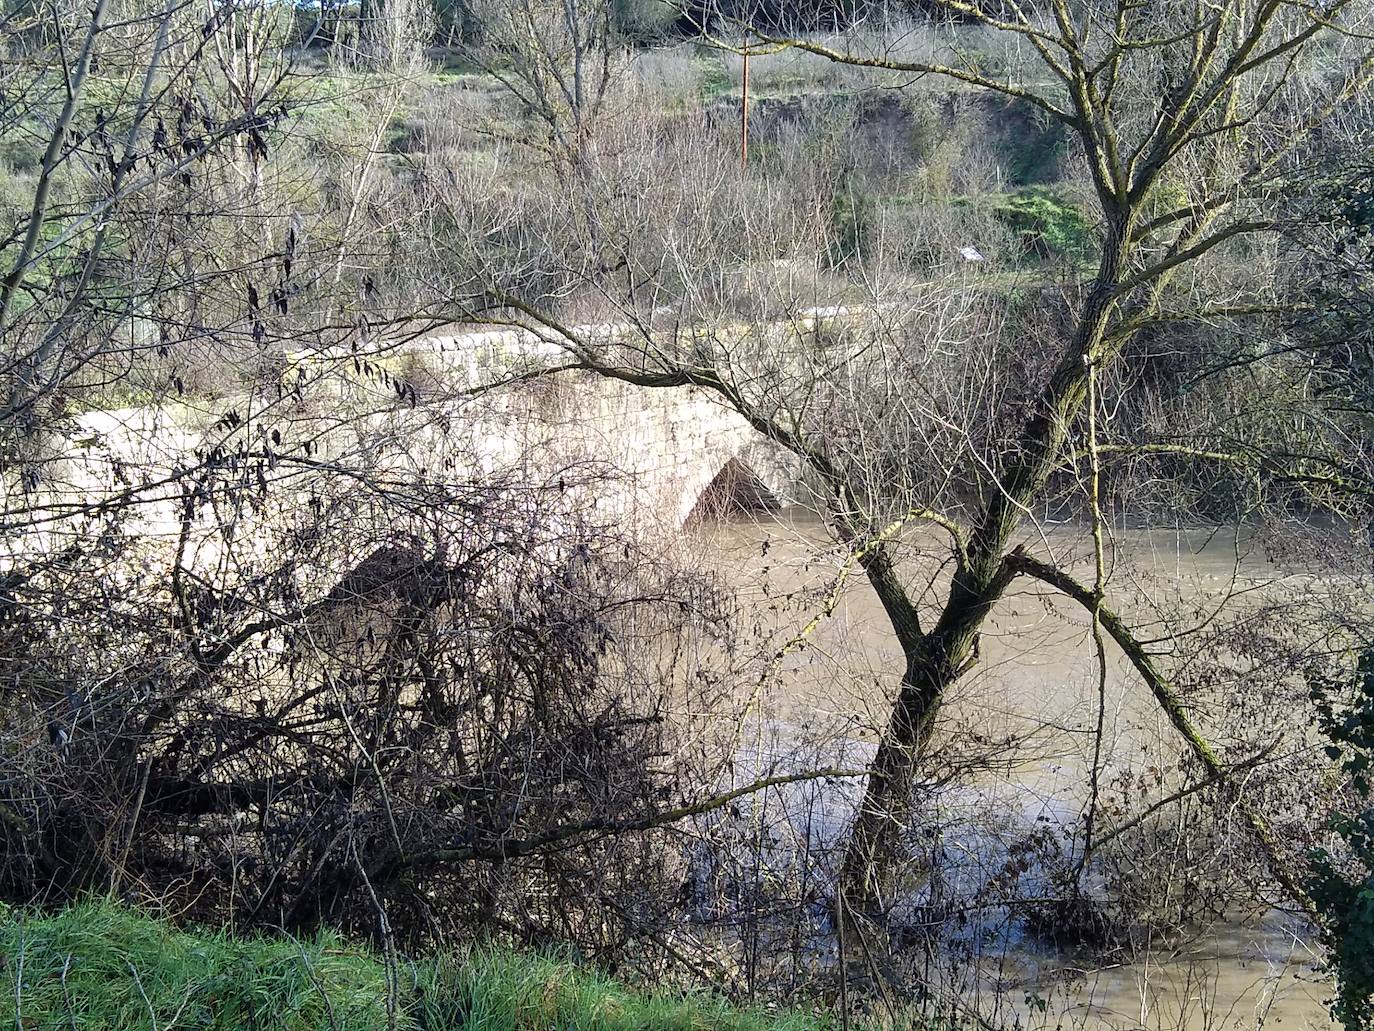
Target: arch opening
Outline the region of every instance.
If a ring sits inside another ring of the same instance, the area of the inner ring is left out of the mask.
[[[726,462],[701,492],[684,521],[686,525],[719,520],[742,513],[777,510],[782,507],[781,501],[766,485],[754,470],[736,456]]]

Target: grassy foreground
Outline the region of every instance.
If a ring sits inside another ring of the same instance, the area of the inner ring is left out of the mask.
[[[113,903],[94,902],[58,914],[24,916],[0,910],[0,1026],[28,1029],[154,1028],[160,1031],[190,1028],[357,1031],[387,1029],[386,966],[378,955],[327,934],[303,941],[284,936],[237,939],[221,933],[183,930]],[[803,1013],[773,1014],[737,1009],[712,996],[639,992],[583,968],[546,956],[490,951],[401,963],[395,1026],[410,1031],[593,1031],[816,1031],[833,1026],[831,1020]]]

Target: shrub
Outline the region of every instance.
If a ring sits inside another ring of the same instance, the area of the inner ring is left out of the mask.
[[[872,201],[866,190],[851,177],[846,177],[845,181],[835,190],[831,210],[831,238],[829,250],[829,260],[832,267],[837,267],[853,259],[863,257],[865,232],[872,215]]]
[[[1350,1029],[1374,1029],[1374,801],[1374,676],[1374,646],[1361,652],[1353,676],[1346,678],[1317,678],[1312,689],[1324,733],[1330,739],[1327,754],[1338,761],[1354,798],[1353,811],[1335,814],[1331,828],[1343,846],[1332,851],[1321,847],[1312,853],[1309,891],[1324,920],[1323,939],[1329,954],[1329,965],[1337,980],[1337,993],[1332,1003],[1332,1015]]]
[[[1094,228],[1079,208],[1057,195],[1054,191],[1041,187],[1029,187],[1008,196],[994,206],[994,215],[1017,235],[1027,253],[1043,259],[1056,259],[1077,263],[1089,260],[1095,251]]]
[[[665,0],[613,0],[612,17],[617,30],[629,40],[639,43],[661,42],[674,36],[681,17],[680,9]]]

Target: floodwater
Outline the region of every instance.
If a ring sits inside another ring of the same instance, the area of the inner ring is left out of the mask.
[[[946,744],[942,785],[931,793],[931,809],[944,814],[938,849],[949,868],[942,889],[948,897],[985,898],[980,882],[1008,864],[1007,835],[988,828],[1055,826],[1070,835],[1082,822],[1093,750],[1101,754],[1103,798],[1116,778],[1158,776],[1160,795],[1178,783],[1179,743],[1157,706],[1109,642],[1104,690],[1087,613],[1032,581],[1018,581],[989,618],[977,667],[959,684],[942,711],[941,741]],[[1329,994],[1308,926],[1274,910],[1214,918],[1180,938],[1140,941],[1112,957],[1048,946],[1002,909],[990,905],[991,918],[964,933],[964,982],[950,988],[990,1021],[1045,1027],[1188,1029],[1331,1026],[1324,1001]],[[845,577],[843,559],[814,518],[789,512],[702,523],[694,530],[701,553],[735,586],[753,638],[763,653],[783,652],[766,687],[746,692],[741,751],[755,750],[755,768],[793,743],[816,762],[861,765],[886,717],[901,659],[879,603],[857,570]],[[1110,548],[1109,598],[1151,637],[1177,627],[1207,626],[1220,607],[1239,612],[1289,598],[1297,613],[1322,580],[1271,560],[1257,544],[1224,532],[1150,530],[1114,533]],[[1091,541],[1082,530],[1062,527],[1028,534],[1028,547],[1072,562],[1076,576],[1092,582]],[[930,599],[938,598],[946,580],[938,536],[908,541],[911,583],[931,582]],[[1184,645],[1205,651],[1219,646],[1203,629]],[[836,785],[838,812],[853,804],[853,790]],[[1161,853],[1159,863],[1186,864],[1196,857]],[[1221,683],[1218,697],[1240,696],[1240,686]],[[822,836],[843,833],[832,821]]]

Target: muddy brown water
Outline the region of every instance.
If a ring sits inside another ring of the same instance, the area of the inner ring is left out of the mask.
[[[1279,913],[1220,920],[1177,942],[1137,948],[1129,962],[1095,962],[1051,949],[1024,935],[988,935],[978,946],[961,994],[989,1019],[1038,1027],[1178,1028],[1193,1031],[1257,1026],[1330,1027],[1325,1001],[1329,994],[1309,928]],[[901,658],[879,602],[859,575],[852,575],[835,591],[842,559],[814,518],[796,511],[702,523],[692,530],[705,561],[732,582],[758,638],[787,649],[774,683],[750,701],[757,735],[742,750],[778,748],[778,736],[829,742],[820,754],[861,762],[885,717]],[[976,671],[959,684],[942,713],[948,739],[981,735],[980,755],[995,753],[999,762],[955,775],[962,791],[1033,820],[1047,813],[1060,820],[1080,819],[1098,712],[1098,667],[1087,614],[1036,585],[1019,582],[990,616]],[[1270,561],[1261,548],[1232,533],[1189,530],[1115,532],[1110,546],[1113,594],[1127,598],[1136,621],[1171,615],[1193,624],[1238,591],[1241,599],[1304,594],[1314,578]],[[1145,764],[1176,751],[1169,726],[1117,651],[1109,648],[1101,753],[1107,770]],[[1081,529],[1058,527],[1031,533],[1029,546],[1071,560],[1079,577],[1092,578],[1091,542]],[[912,538],[912,582],[931,579],[933,600],[945,583],[938,539]],[[947,847],[980,850],[978,835],[953,836]],[[797,632],[825,610],[832,606],[800,640]]]

